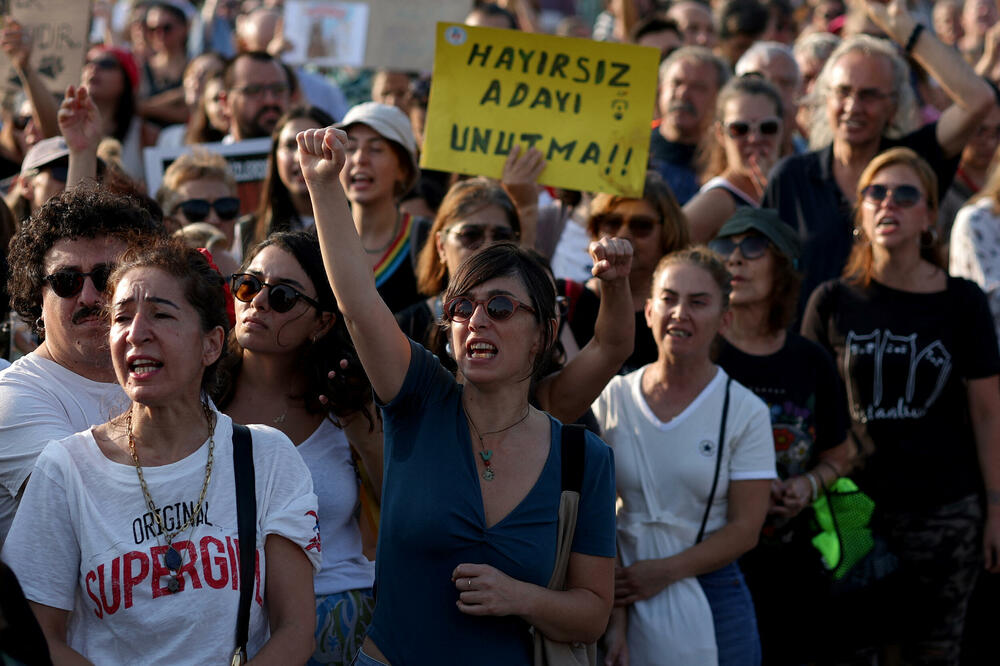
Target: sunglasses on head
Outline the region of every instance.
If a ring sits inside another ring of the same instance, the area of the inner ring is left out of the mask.
[[[889,186],[880,184],[873,184],[866,187],[862,190],[862,195],[865,200],[872,203],[878,204],[882,202],[888,197],[896,205],[902,208],[908,208],[913,206],[920,202],[923,198],[923,194],[916,186],[905,184],[893,186]]]
[[[70,298],[79,294],[83,288],[85,279],[89,276],[96,291],[103,292],[106,288],[108,279],[112,271],[112,266],[103,264],[93,268],[90,272],[82,272],[68,269],[60,270],[43,277],[43,281],[47,282],[57,296],[64,298]]]
[[[535,315],[535,309],[528,305],[523,303],[512,297],[504,295],[495,295],[485,300],[475,300],[462,296],[451,299],[445,306],[444,312],[447,319],[456,322],[466,322],[474,316],[476,309],[480,306],[484,306],[487,316],[494,321],[503,321],[511,318],[520,308]]]
[[[759,121],[734,121],[724,124],[727,132],[731,138],[737,139],[746,137],[752,130],[763,136],[775,136],[780,132],[781,126],[781,122],[777,119],[772,118]]]
[[[451,233],[464,248],[474,250],[481,246],[488,236],[491,243],[516,240],[517,235],[510,227],[479,224],[460,224],[448,228],[444,233]]]
[[[761,235],[750,235],[743,238],[738,244],[730,237],[713,239],[708,245],[710,249],[724,257],[729,257],[736,248],[738,247],[743,258],[750,260],[758,258],[764,255],[770,243],[768,239]]]
[[[201,222],[208,218],[211,209],[214,208],[219,219],[228,221],[236,218],[239,212],[240,200],[235,197],[223,197],[211,202],[204,199],[191,199],[181,202],[178,206],[189,222]]]
[[[231,279],[231,289],[234,297],[242,302],[249,303],[264,287],[268,287],[268,305],[274,312],[283,313],[290,311],[300,299],[311,305],[319,311],[325,311],[323,307],[315,300],[303,294],[289,285],[281,284],[268,284],[251,274],[232,274]]]
[[[597,236],[617,236],[623,225],[630,231],[632,236],[636,238],[646,238],[652,235],[655,228],[659,225],[659,221],[654,217],[643,215],[625,216],[613,213],[595,215],[592,223],[597,232]]]

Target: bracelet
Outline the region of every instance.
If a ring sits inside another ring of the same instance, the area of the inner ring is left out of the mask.
[[[809,482],[811,487],[812,493],[811,501],[815,503],[818,498],[818,488],[817,483],[811,472],[808,472],[803,475],[807,478]]]
[[[917,23],[911,33],[904,47],[904,52],[909,56],[916,45],[921,33],[925,29],[923,24]]]

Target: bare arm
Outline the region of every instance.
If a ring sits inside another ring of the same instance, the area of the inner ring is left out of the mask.
[[[615,604],[622,606],[652,597],[676,581],[714,571],[732,562],[755,546],[766,515],[769,501],[771,480],[767,479],[730,481],[728,496],[728,513],[726,525],[697,544],[675,555],[659,559],[641,560],[620,571],[616,577]]]
[[[1000,377],[994,376],[968,381],[968,398],[980,464],[987,496],[987,513],[984,531],[984,553],[986,568],[993,573],[1000,573]]]
[[[953,103],[940,117],[937,127],[937,140],[947,156],[954,156],[960,152],[979,124],[995,103],[992,91],[986,83],[963,58],[957,50],[944,44],[933,35],[931,31],[924,29],[910,53],[917,61],[944,89]],[[899,45],[904,46],[918,23],[908,11],[905,0],[893,0],[887,3],[871,0],[866,3],[869,17]]]
[[[269,534],[265,542],[266,576],[265,591],[270,629],[270,638],[249,663],[254,665],[304,663],[310,658],[314,649],[315,605],[313,586],[312,565],[300,547],[291,541],[275,534]]]
[[[856,458],[856,448],[850,439],[845,439],[842,443],[820,453],[820,459],[815,467],[802,475],[794,476],[777,484],[782,494],[782,501],[771,508],[770,513],[790,517],[796,516],[807,506],[812,503],[813,485],[818,489],[829,488],[841,477],[850,473]]]
[[[0,45],[10,60],[22,82],[23,88],[32,108],[33,119],[45,137],[53,137],[59,133],[56,117],[57,112],[55,100],[37,71],[30,64],[32,44],[30,35],[24,31],[17,21],[10,20],[6,22],[0,34]]]
[[[594,642],[604,633],[612,606],[614,571],[614,559],[570,553],[565,591],[557,591],[511,578],[491,566],[480,564],[461,564],[454,570],[453,577],[456,588],[460,591],[458,607],[464,613],[483,616],[518,615],[556,642]]]
[[[400,391],[410,363],[410,345],[391,313],[376,290],[371,267],[356,230],[339,178],[345,159],[346,133],[331,127],[304,131],[297,135],[299,163],[312,200],[317,231],[329,280],[362,364],[377,395],[384,401],[391,401]]]
[[[97,149],[102,137],[102,123],[99,111],[90,97],[86,88],[69,86],[59,110],[58,117],[60,130],[66,141],[70,152],[67,182],[67,188],[73,187],[86,179],[95,179],[97,175]]]
[[[707,243],[713,239],[726,221],[735,211],[736,207],[731,195],[720,188],[714,188],[707,191],[700,192],[690,199],[682,208],[689,225],[692,243]]]
[[[571,423],[584,414],[632,352],[634,344],[634,328],[633,303],[628,279],[633,251],[630,243],[621,239],[604,238],[591,244],[589,250],[594,261],[593,274],[600,280],[601,299],[593,337],[575,357],[560,371],[541,380],[537,387],[536,394],[540,407],[562,421]]]
[[[65,666],[88,665],[92,663],[70,647],[66,642],[67,624],[70,613],[69,611],[29,601],[29,605],[39,624],[45,637],[52,661],[55,666]]]

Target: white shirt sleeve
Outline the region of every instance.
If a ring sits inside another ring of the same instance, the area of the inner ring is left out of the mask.
[[[729,478],[733,481],[777,478],[775,460],[775,451],[772,428],[767,406],[762,400],[746,388],[734,381],[731,388],[730,418],[726,440],[728,446],[732,447],[729,462]]]

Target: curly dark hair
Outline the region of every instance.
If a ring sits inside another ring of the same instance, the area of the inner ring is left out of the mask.
[[[206,333],[218,327],[222,328],[224,335],[228,335],[230,328],[226,304],[228,296],[225,287],[225,279],[209,262],[206,256],[196,249],[188,247],[179,239],[160,237],[153,239],[143,239],[139,242],[133,242],[123,254],[118,265],[109,278],[105,293],[113,294],[117,286],[126,274],[137,269],[155,268],[165,272],[180,283],[186,300],[198,314],[202,331]],[[202,390],[211,393],[217,385],[218,369],[227,352],[224,344],[219,358],[205,368],[201,382]],[[112,306],[108,302],[106,310]]]
[[[55,243],[64,239],[90,239],[108,236],[130,243],[139,238],[147,239],[164,235],[163,229],[141,202],[133,196],[110,192],[92,183],[85,183],[53,197],[26,221],[11,241],[8,257],[10,268],[8,285],[11,307],[36,334],[44,337],[44,331],[36,323],[42,313],[42,294],[45,257]]]
[[[297,357],[297,371],[307,379],[304,395],[293,397],[303,400],[307,411],[312,414],[326,413],[340,427],[343,419],[362,412],[373,427],[374,419],[367,407],[371,400],[372,388],[359,360],[326,275],[318,240],[314,233],[306,231],[274,232],[267,239],[254,247],[243,262],[244,271],[262,250],[270,246],[276,246],[292,255],[315,286],[317,300],[323,311],[334,314],[334,325],[322,336],[303,345]],[[241,369],[243,349],[232,333],[228,343],[230,354],[223,367],[222,382],[213,398],[221,409],[225,409],[233,397]],[[336,372],[334,379],[328,379],[328,371],[335,368]],[[341,360],[347,360],[347,368],[341,369]],[[319,400],[320,394],[327,398],[326,405]]]

